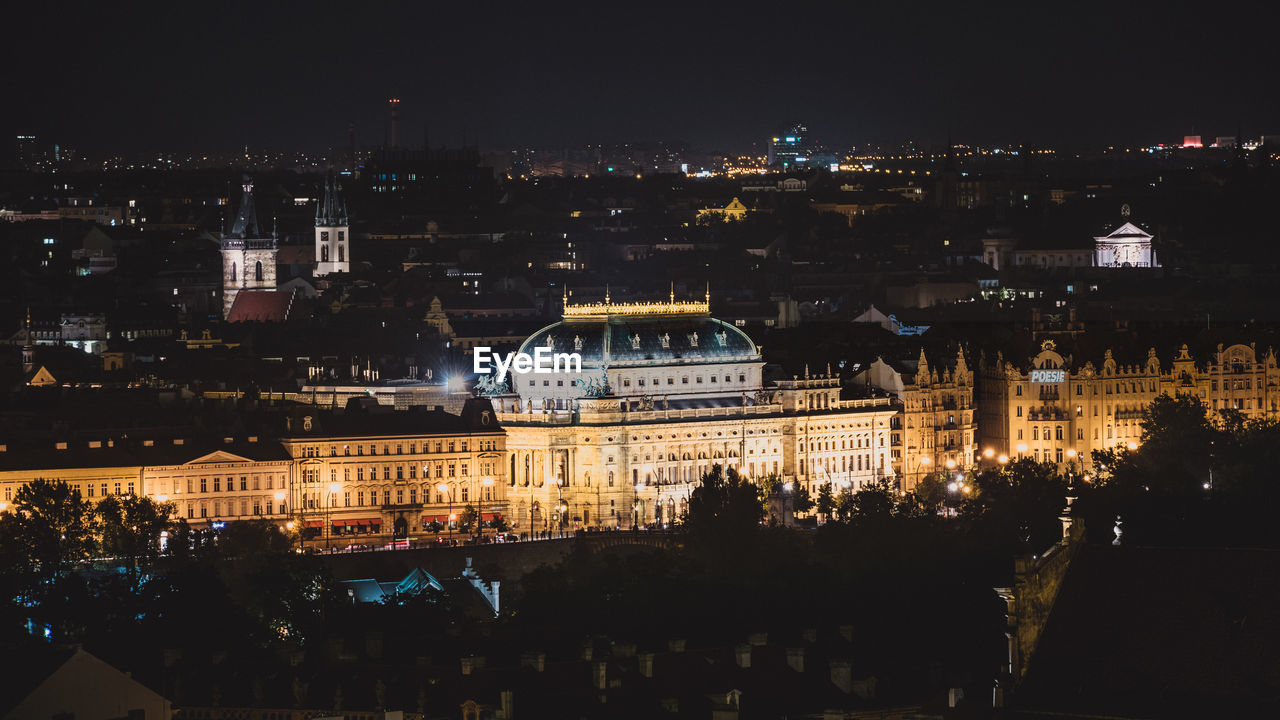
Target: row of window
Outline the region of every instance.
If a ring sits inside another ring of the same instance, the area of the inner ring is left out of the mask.
[[[367,455],[403,455],[407,446],[407,454],[414,455],[419,454],[419,446],[417,442],[398,442],[393,445],[389,443],[381,443],[381,454],[377,443],[354,445],[354,456],[365,456],[367,446]],[[424,441],[421,445],[422,454],[439,453],[469,452],[470,445],[468,440],[439,440],[435,441]],[[329,457],[353,456],[352,445],[343,445],[340,454],[338,445],[329,445]],[[480,440],[475,444],[478,451],[497,451],[498,445],[497,440]],[[304,446],[301,452],[301,457],[319,457],[321,453],[321,446]]]

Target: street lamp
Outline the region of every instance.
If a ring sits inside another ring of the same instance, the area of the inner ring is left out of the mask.
[[[452,505],[452,497],[449,491],[449,487],[447,483],[441,482],[436,487],[439,493],[445,495],[448,505],[448,515],[446,525],[446,529],[451,540],[451,526],[448,524],[453,520]]]
[[[645,486],[641,483],[637,483],[634,487],[635,491],[635,498],[633,506],[633,523],[632,527],[633,531],[639,529],[639,523],[641,519],[640,514],[640,502],[639,494],[643,491]]]
[[[483,497],[491,502],[492,500],[489,490],[495,483],[494,477],[486,477],[481,480],[482,485],[486,490]],[[477,538],[483,536],[483,500],[480,506],[481,510],[477,519]]]
[[[922,457],[919,462],[917,466],[916,477],[916,481],[915,485],[918,486],[921,476],[921,469],[931,464],[932,462],[931,458],[927,457]]]
[[[341,490],[341,486],[337,481],[329,484],[328,488],[329,492],[328,502],[326,506],[326,521],[325,519],[327,544],[330,549],[332,549],[332,520],[331,516],[336,500],[336,494]]]
[[[1002,454],[997,458],[998,463],[1002,465],[1006,464],[1010,461],[1008,455]]]
[[[995,455],[994,449],[990,448],[986,448],[983,453],[984,457],[988,459],[988,460],[992,459]]]

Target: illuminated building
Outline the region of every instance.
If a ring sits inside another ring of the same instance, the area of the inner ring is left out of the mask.
[[[686,510],[691,491],[714,465],[732,467],[757,481],[773,473],[815,491],[818,484],[832,482],[837,490],[892,476],[889,458],[889,420],[894,412],[887,399],[841,400],[839,379],[829,374],[797,377],[768,386],[763,381],[761,351],[743,331],[709,316],[709,301],[676,301],[673,294],[668,302],[614,303],[565,304],[563,320],[532,334],[519,350],[531,354],[537,348],[582,355],[580,372],[514,375],[502,384],[484,376],[479,391],[490,398],[507,432],[510,517],[522,532],[671,522]]]
[[[141,491],[159,501],[174,503],[177,517],[185,518],[192,527],[208,527],[212,524],[247,519],[270,519],[282,523],[287,516],[287,490],[293,463],[277,441],[263,440],[252,436],[241,440],[226,438],[222,442],[179,439],[146,441],[135,451],[141,466]]]
[[[460,416],[440,410],[395,411],[373,403],[360,412],[324,413],[317,408],[302,408],[291,419],[283,443],[294,464],[288,503],[303,530],[304,540],[335,541],[381,533],[413,538],[437,526],[456,535],[464,508],[471,504],[484,522],[506,515],[505,439],[494,412],[484,401],[472,400],[465,405]]]
[[[804,143],[807,129],[804,125],[796,125],[784,134],[772,137],[769,142],[767,162],[768,166],[779,166],[784,169],[789,169],[805,165],[808,160],[808,152]]]
[[[1147,407],[1159,395],[1189,394],[1198,397],[1213,415],[1222,410],[1236,410],[1249,419],[1276,419],[1280,410],[1280,374],[1274,350],[1259,358],[1254,347],[1243,345],[1219,346],[1206,362],[1199,366],[1184,344],[1166,370],[1152,348],[1140,364],[1121,365],[1107,349],[1100,367],[1089,361],[1077,365],[1057,351],[1054,341],[1045,341],[1040,352],[1025,366],[1015,366],[998,354],[994,362],[981,368],[978,403],[982,453],[1051,462],[1064,469],[1073,463],[1087,470],[1091,451],[1118,447],[1136,447],[1142,440],[1141,422]]]
[[[254,201],[252,180],[245,176],[242,186],[243,193],[238,213],[234,221],[223,235],[220,243],[223,267],[223,316],[229,318],[237,296],[243,292],[276,291],[276,268],[277,240],[274,233],[269,237],[263,237],[259,230]]]
[[[1106,236],[1095,237],[1094,265],[1098,267],[1122,267],[1151,268],[1160,267],[1155,251],[1152,247],[1154,236],[1131,223],[1127,221]],[[1121,215],[1128,216],[1128,206],[1125,205]]]
[[[319,277],[333,273],[350,273],[349,244],[349,222],[345,202],[340,203],[337,197],[337,182],[332,178],[327,176],[323,198],[317,203],[315,223],[315,257],[317,264],[312,275]]]
[[[739,221],[744,219],[748,212],[748,208],[735,196],[731,202],[722,208],[709,208],[699,209],[697,213],[697,220],[712,219],[712,218],[729,221]]]
[[[893,469],[902,480],[903,489],[912,490],[921,478],[934,472],[968,467],[978,460],[976,413],[974,406],[975,373],[968,367],[962,351],[957,353],[952,367],[931,367],[922,349],[914,367],[896,368],[878,357],[865,371],[855,376],[855,382],[877,388],[897,398],[901,408],[892,420],[891,444]]]

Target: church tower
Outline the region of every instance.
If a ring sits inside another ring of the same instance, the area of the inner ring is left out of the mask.
[[[274,232],[268,237],[260,231],[255,210],[252,179],[246,175],[243,180],[241,201],[237,217],[221,238],[221,250],[223,266],[223,317],[229,317],[236,298],[243,291],[276,290],[277,239]]]
[[[349,246],[349,224],[345,203],[339,202],[337,181],[330,176],[326,176],[324,196],[317,205],[315,224],[315,257],[316,265],[313,275],[319,277],[334,273],[350,273]]]

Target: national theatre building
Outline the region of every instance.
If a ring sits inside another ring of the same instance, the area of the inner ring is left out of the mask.
[[[669,522],[679,517],[700,477],[718,463],[759,481],[772,473],[814,491],[828,481],[837,490],[893,477],[889,443],[890,420],[896,411],[886,398],[841,400],[839,378],[828,374],[798,376],[766,385],[760,348],[742,331],[710,316],[708,300],[613,304],[606,295],[605,302],[565,306],[563,319],[529,336],[519,350],[530,355],[541,346],[555,353],[580,353],[581,370],[551,374],[513,374],[500,384],[483,377],[479,392],[489,397],[507,434],[508,517],[519,531],[590,527],[613,528]]]

